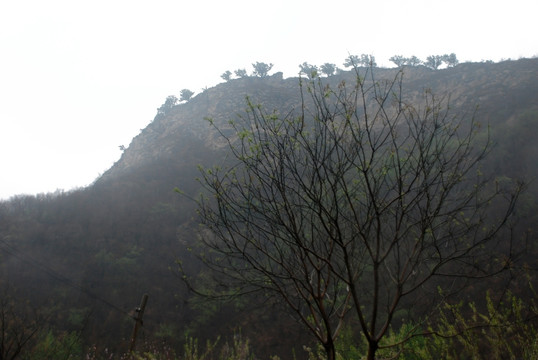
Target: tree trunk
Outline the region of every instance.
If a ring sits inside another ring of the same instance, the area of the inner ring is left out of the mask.
[[[334,343],[333,341],[329,341],[329,342],[324,344],[324,348],[326,352],[327,356],[327,360],[335,360],[336,358],[336,353]]]
[[[368,343],[368,347],[367,360],[375,360],[375,354],[378,348],[378,342],[376,341],[372,341]]]

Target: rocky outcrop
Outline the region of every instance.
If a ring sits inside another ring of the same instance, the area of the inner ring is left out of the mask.
[[[251,77],[231,80],[204,91],[187,102],[172,107],[164,116],[160,115],[134,138],[121,157],[97,182],[109,179],[128,173],[134,169],[165,159],[178,159],[185,155],[194,141],[204,148],[216,150],[223,145],[222,141],[206,119],[211,119],[222,129],[226,130],[229,121],[245,114],[247,96],[255,103],[261,104],[265,110],[287,113],[301,107],[299,78],[283,78],[282,72],[265,78]],[[404,93],[412,101],[427,87],[437,94],[450,94],[451,103],[454,108],[466,112],[472,112],[477,105],[481,105],[481,115],[485,122],[503,121],[502,116],[514,113],[519,103],[523,107],[530,103],[538,104],[538,59],[524,59],[516,61],[508,61],[500,63],[464,63],[454,67],[436,71],[422,66],[404,68]],[[324,80],[334,86],[343,81],[350,84],[355,81],[355,72],[348,71]],[[376,69],[376,79],[380,80],[393,78],[399,69]]]

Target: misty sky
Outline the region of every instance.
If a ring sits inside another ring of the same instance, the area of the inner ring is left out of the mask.
[[[282,71],[285,77],[296,76],[303,61],[318,65],[329,61],[340,67],[349,54],[374,54],[379,65],[392,66],[388,60],[392,55],[417,56],[422,59],[435,54],[455,53],[461,62],[538,56],[537,28],[535,0],[489,1],[460,0],[446,1],[427,0],[329,1],[277,0],[268,1],[244,0],[154,0],[150,1],[122,0],[19,0],[15,1],[1,0],[0,9],[0,199],[22,193],[34,194],[88,185],[121,157],[120,145],[126,145],[151,121],[168,94],[179,96],[180,89],[187,88],[197,93],[222,81],[220,76],[224,71],[245,68],[250,74],[254,61],[274,63],[273,72]]]

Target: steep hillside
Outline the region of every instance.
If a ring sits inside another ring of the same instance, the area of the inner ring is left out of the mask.
[[[232,80],[209,89],[193,98],[186,103],[175,106],[163,116],[159,116],[135,137],[121,158],[110,170],[105,173],[99,181],[105,181],[122,175],[156,161],[160,161],[166,158],[177,160],[179,154],[188,154],[191,150],[187,143],[195,142],[208,149],[215,149],[219,147],[219,140],[214,132],[210,130],[209,123],[204,119],[211,118],[220,123],[224,123],[234,118],[246,109],[246,95],[261,102],[269,109],[284,109],[296,107],[299,103],[298,84],[298,79],[282,79],[281,73],[267,78],[247,78]]]
[[[282,73],[261,79],[253,77],[231,80],[206,90],[185,103],[175,106],[164,116],[158,117],[135,137],[119,161],[97,181],[106,181],[167,158],[181,161],[181,155],[187,155],[191,152],[187,144],[193,141],[203,144],[204,148],[213,149],[218,148],[220,139],[204,119],[211,118],[218,124],[223,124],[245,113],[247,95],[255,103],[260,103],[268,111],[278,110],[282,115],[300,108],[299,78],[282,79]],[[432,89],[433,93],[441,95],[450,95],[453,108],[462,111],[473,111],[477,105],[480,109],[478,116],[482,122],[497,126],[512,120],[520,114],[538,107],[537,59],[524,59],[517,61],[508,61],[500,63],[465,63],[454,67],[436,71],[422,66],[404,68],[404,91],[408,99],[412,99],[426,88]],[[349,83],[353,81],[354,73],[349,71],[325,80],[334,85],[344,80]],[[393,78],[396,69],[377,69],[375,75],[378,80]]]
[[[185,334],[211,338],[221,334],[228,337],[239,330],[252,340],[254,348],[262,354],[278,354],[289,359],[291,347],[299,351],[310,339],[301,333],[294,320],[278,312],[278,303],[266,304],[262,298],[232,303],[203,302],[189,293],[176,272],[176,261],[202,271],[189,249],[196,243],[194,202],[173,192],[176,186],[195,197],[200,188],[196,180],[199,164],[210,165],[221,162],[224,156],[222,141],[204,118],[210,118],[225,129],[227,122],[245,114],[247,96],[268,111],[276,111],[283,116],[301,109],[301,96],[298,78],[283,79],[281,73],[265,78],[235,79],[206,90],[187,102],[175,106],[160,114],[132,140],[120,159],[90,187],[67,193],[18,197],[0,204],[0,287],[19,299],[28,300],[33,307],[47,313],[47,324],[57,333],[73,331],[81,333],[85,343],[122,350],[127,348],[133,322],[129,316],[144,292],[150,294],[144,321],[144,336],[147,341],[164,342],[176,346],[184,340]],[[478,105],[476,116],[480,122],[491,126],[491,134],[495,143],[486,170],[499,176],[533,179],[538,178],[538,145],[534,138],[538,131],[538,58],[498,63],[470,63],[436,71],[423,67],[404,68],[404,95],[412,101],[427,87],[439,95],[450,95],[453,110],[471,116]],[[520,213],[522,225],[537,231],[538,188],[535,180],[530,185]],[[353,84],[354,72],[345,73],[323,80],[335,85],[343,81]],[[393,77],[397,69],[376,69],[376,76],[379,80]],[[535,259],[530,267],[538,268]]]

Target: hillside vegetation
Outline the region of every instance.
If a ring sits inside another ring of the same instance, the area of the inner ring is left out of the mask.
[[[238,352],[247,351],[269,360],[269,354],[291,359],[293,351],[298,359],[317,356],[316,343],[279,301],[259,295],[222,300],[197,297],[183,281],[178,262],[186,272],[198,274],[196,282],[210,288],[212,279],[195,255],[199,245],[196,197],[201,190],[199,166],[210,167],[228,160],[224,141],[206,119],[210,119],[230,136],[229,121],[245,116],[247,109],[246,97],[269,113],[273,111],[283,117],[302,108],[299,78],[282,78],[281,73],[270,76],[233,79],[206,90],[184,102],[165,108],[125,149],[122,158],[89,187],[68,192],[15,197],[0,203],[0,310],[2,339],[18,336],[25,358],[38,358],[48,351],[57,353],[51,358],[81,357],[89,351],[97,358],[128,351],[136,310],[143,293],[150,295],[136,344],[139,350],[183,355],[185,343],[192,350],[194,338],[202,345],[221,337],[217,346],[228,344]],[[493,145],[481,171],[496,178],[500,182],[522,178],[528,185],[515,210],[518,221],[513,235],[524,240],[525,248],[512,249],[518,257],[509,276],[467,290],[451,302],[453,307],[445,309],[446,327],[463,325],[466,317],[458,318],[458,313],[479,317],[479,313],[514,319],[537,314],[530,285],[536,285],[538,204],[538,144],[534,138],[538,132],[538,58],[496,63],[465,63],[437,71],[423,66],[404,67],[403,92],[408,100],[418,99],[426,87],[434,94],[450,96],[450,110],[474,118],[490,133]],[[497,343],[510,342],[519,346],[527,340],[515,329],[508,339],[509,332],[455,338],[424,345],[418,337],[413,346],[433,354],[448,354],[460,349],[477,352],[471,345],[489,336]],[[342,333],[341,355],[355,358],[364,344],[356,342],[354,323],[350,323]],[[342,81],[353,83],[354,71],[345,71],[322,80],[336,88]],[[398,69],[375,69],[377,80],[393,78]],[[495,300],[504,299],[506,306],[495,311],[488,307],[488,297]],[[522,328],[532,334],[532,323],[525,322]],[[506,279],[511,280],[509,292],[496,292],[506,290]],[[396,339],[401,329],[393,329],[391,336]],[[469,302],[477,304],[474,310],[468,307]],[[215,349],[210,358],[219,358]],[[523,356],[521,348],[513,356]],[[178,195],[176,187],[188,196]],[[310,356],[303,346],[310,346]]]

